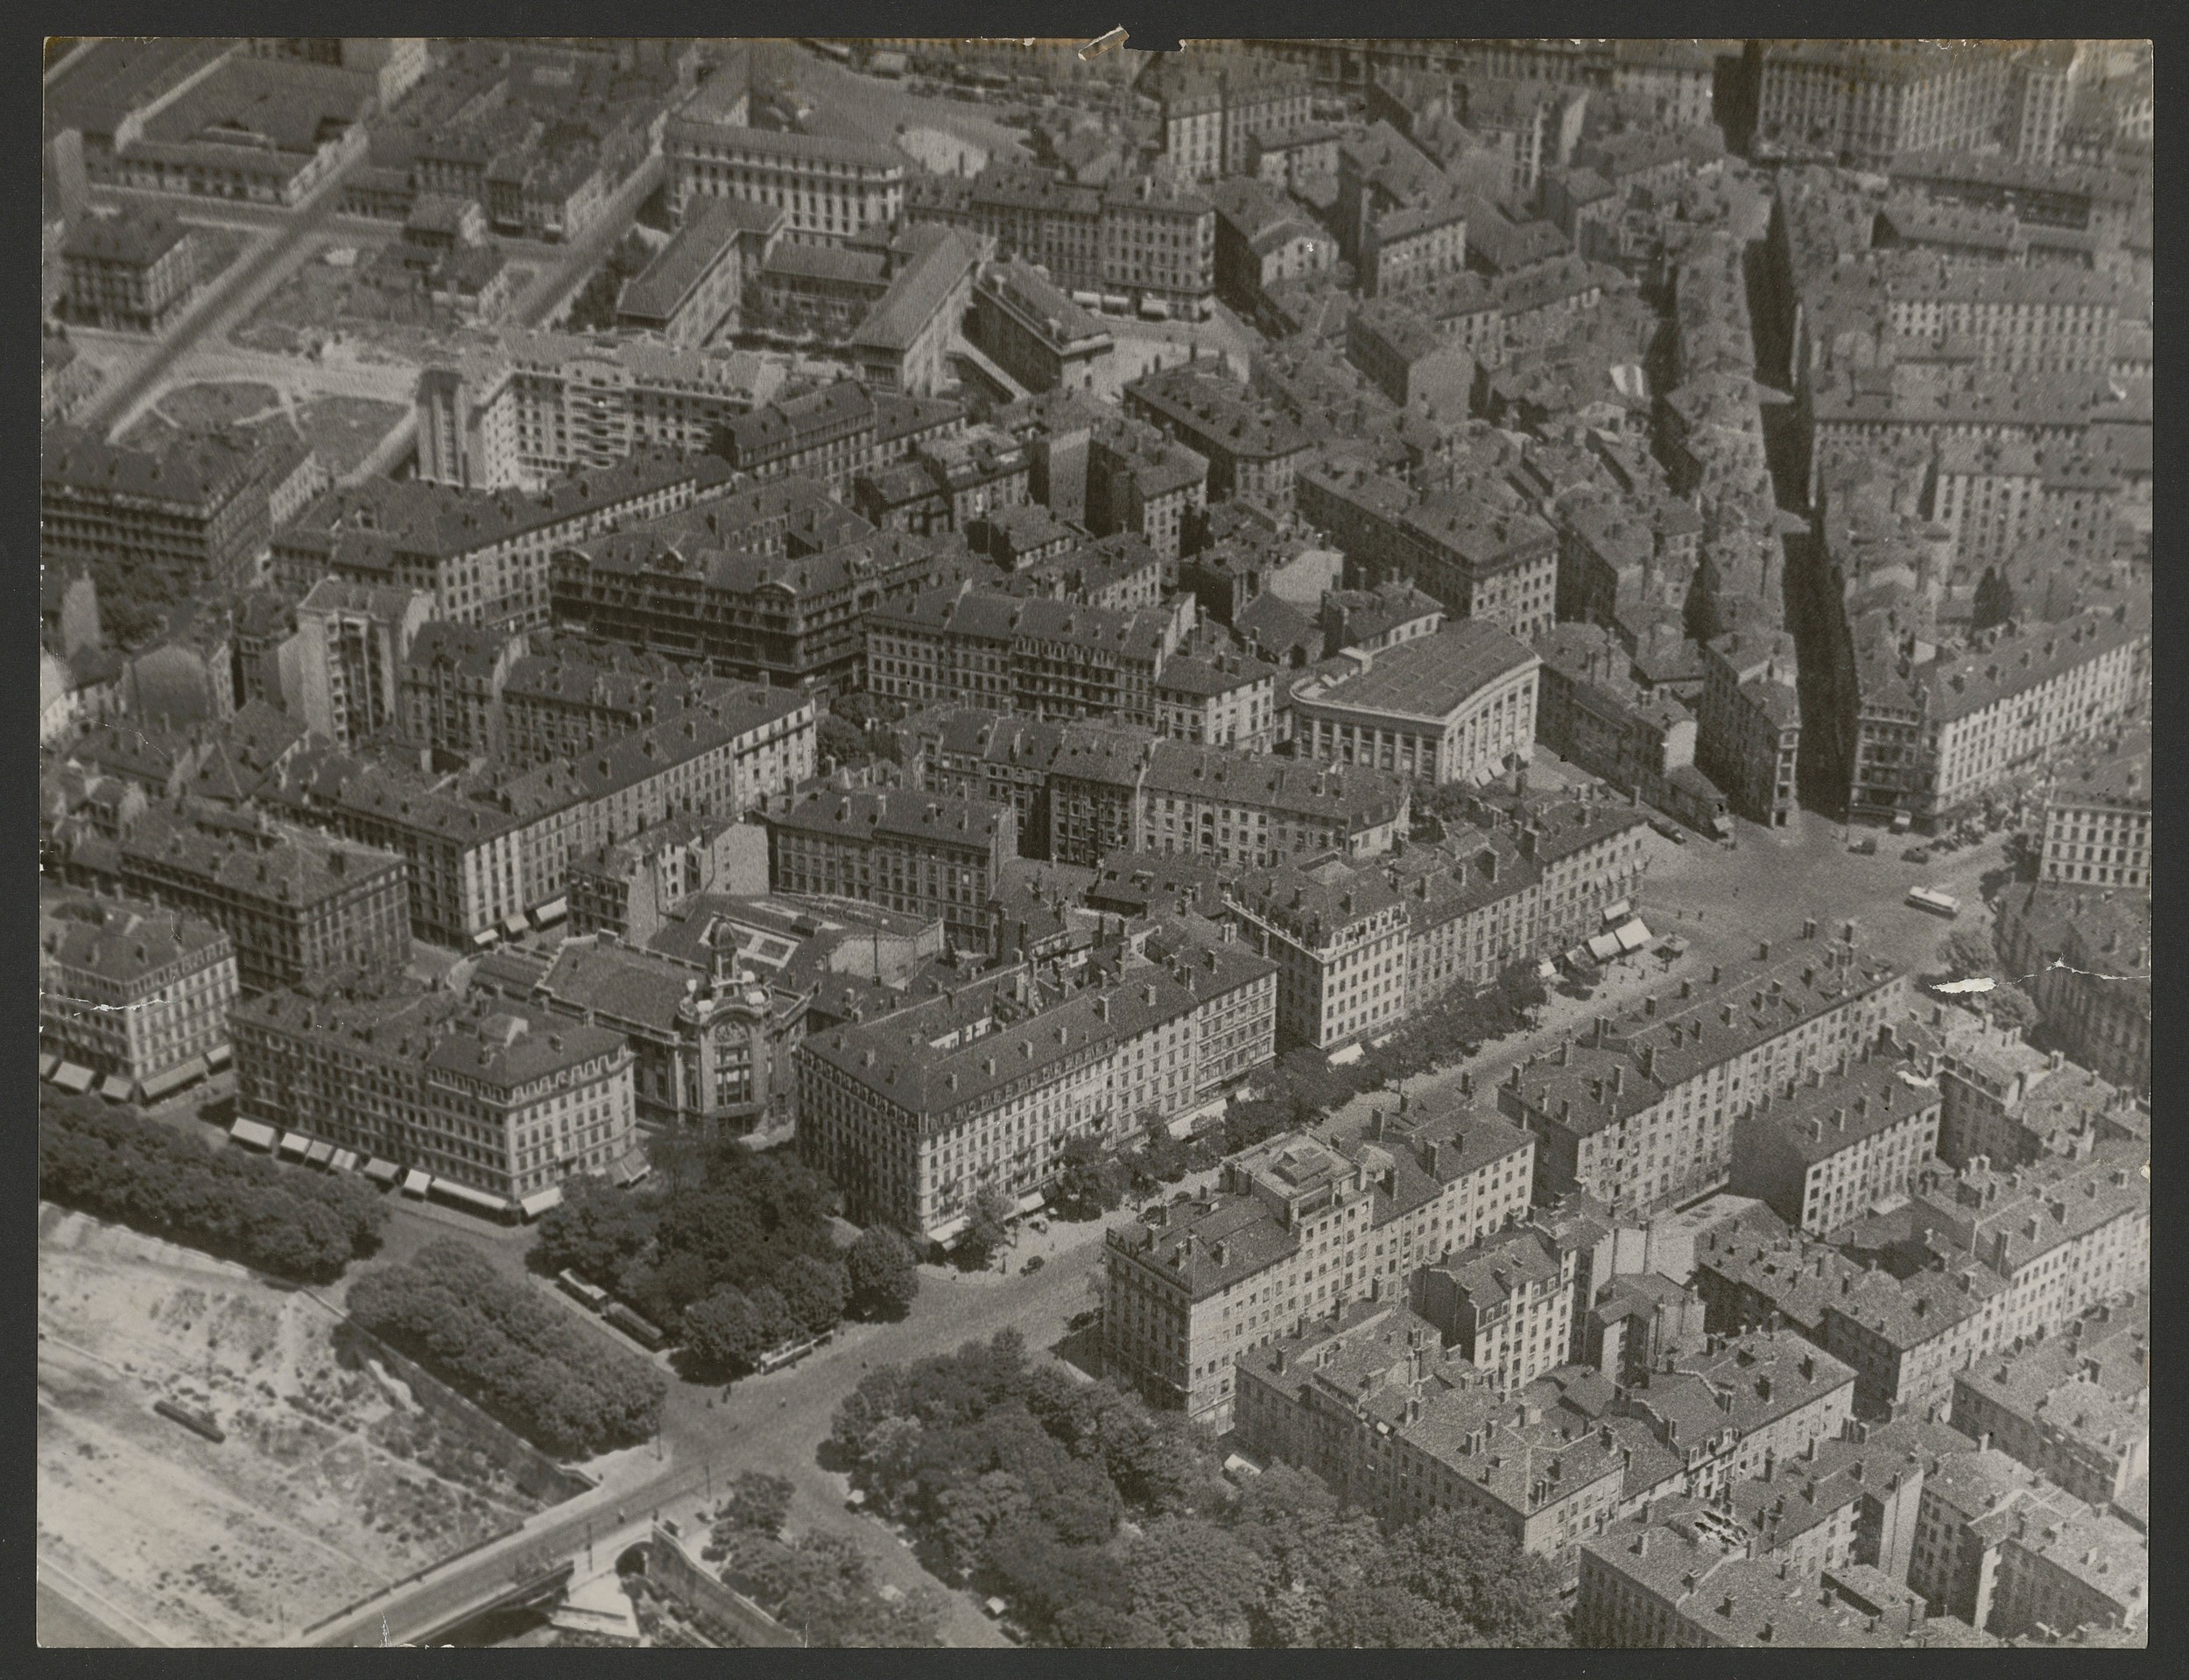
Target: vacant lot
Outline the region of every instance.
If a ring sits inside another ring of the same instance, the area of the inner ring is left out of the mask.
[[[374,1589],[514,1525],[537,1506],[484,1454],[451,1437],[415,1406],[401,1383],[337,1357],[329,1313],[304,1294],[277,1289],[238,1267],[53,1207],[41,1208],[38,1370],[38,1549],[44,1557],[179,1645],[260,1644],[312,1623]],[[228,1434],[223,1444],[206,1442],[151,1409],[163,1397],[208,1410]]]
[[[401,404],[338,394],[286,401],[271,387],[253,380],[194,383],[167,391],[128,429],[123,441],[151,446],[186,435],[226,427],[273,426],[302,437],[333,475],[340,476],[363,460],[407,411]]]

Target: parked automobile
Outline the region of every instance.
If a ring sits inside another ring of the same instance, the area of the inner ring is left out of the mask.
[[[1037,1255],[1028,1257],[1022,1266],[1022,1275],[1030,1275],[1041,1269],[1046,1263],[1043,1256]]]
[[[1925,846],[1918,846],[1910,848],[1903,854],[1903,861],[1911,864],[1921,865],[1929,863],[1932,854],[1931,848]]]
[[[1675,823],[1665,819],[1652,818],[1650,821],[1650,826],[1661,836],[1676,845],[1685,846],[1687,839],[1686,832]]]
[[[1849,847],[1850,852],[1860,855],[1873,856],[1877,854],[1879,849],[1876,839],[1873,836],[1868,836],[1852,844]]]

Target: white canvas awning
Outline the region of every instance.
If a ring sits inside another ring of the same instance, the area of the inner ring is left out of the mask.
[[[521,937],[527,930],[528,925],[523,912],[513,912],[505,917],[503,924],[503,929],[509,937],[514,938]]]
[[[363,1170],[368,1177],[384,1184],[393,1184],[398,1179],[402,1170],[395,1163],[375,1157],[366,1162]]]
[[[433,1183],[431,1177],[420,1170],[414,1169],[408,1171],[403,1178],[401,1188],[405,1193],[421,1198],[426,1194]]]
[[[501,937],[499,928],[489,928],[475,934],[473,938],[475,947],[482,950],[489,949],[498,944]]]
[[[938,1245],[946,1247],[957,1239],[968,1227],[970,1221],[969,1215],[961,1214],[946,1220],[926,1233],[930,1241]]]
[[[563,1203],[563,1186],[554,1185],[524,1198],[519,1204],[524,1217],[528,1220],[536,1218]]]
[[[142,1087],[144,1100],[150,1101],[160,1099],[204,1077],[207,1070],[203,1058],[194,1058],[187,1062],[146,1079]]]
[[[130,1100],[136,1089],[134,1082],[125,1075],[113,1074],[106,1077],[101,1086],[101,1095],[109,1101],[124,1102]]]
[[[1608,961],[1615,959],[1620,954],[1622,947],[1616,934],[1608,932],[1591,937],[1586,943],[1590,954],[1599,961]]]
[[[1622,950],[1630,952],[1644,947],[1651,937],[1644,923],[1638,917],[1628,920],[1615,931]]]
[[[1601,914],[1601,925],[1608,929],[1615,928],[1630,915],[1631,907],[1628,900],[1622,899],[1605,908]]]
[[[1017,1199],[1016,1211],[1022,1215],[1030,1214],[1039,1211],[1045,1204],[1045,1192],[1037,1190],[1021,1195]]]
[[[55,1071],[52,1080],[58,1088],[73,1094],[81,1094],[89,1090],[95,1077],[93,1070],[73,1063],[63,1061]]]
[[[230,1135],[236,1141],[247,1146],[264,1150],[271,1150],[275,1147],[277,1134],[271,1125],[246,1119],[237,1119],[230,1128]]]
[[[355,1152],[345,1149],[337,1149],[333,1153],[330,1163],[333,1170],[345,1172],[355,1170],[359,1163],[359,1157]]]
[[[205,1059],[208,1070],[219,1070],[229,1065],[232,1058],[231,1046],[226,1042],[215,1046],[208,1053]]]
[[[567,898],[560,896],[533,909],[531,912],[533,921],[543,929],[566,920],[567,914]]]
[[[433,1181],[433,1189],[438,1194],[468,1206],[498,1215],[507,1212],[510,1205],[503,1198],[444,1177]]]
[[[39,1079],[49,1080],[60,1064],[60,1057],[50,1054],[45,1054],[40,1057],[39,1066]]]
[[[293,1155],[300,1157],[307,1152],[311,1141],[302,1134],[292,1131],[282,1135],[279,1144],[280,1153],[286,1155]]]
[[[325,1166],[330,1163],[334,1153],[334,1145],[323,1140],[312,1142],[306,1154],[306,1162],[311,1164]]]

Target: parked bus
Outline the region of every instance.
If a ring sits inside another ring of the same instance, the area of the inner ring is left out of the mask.
[[[224,1443],[225,1434],[209,1413],[163,1398],[156,1402],[153,1408],[155,1412],[179,1423],[203,1437],[216,1444]]]
[[[1905,902],[1909,905],[1949,919],[1957,917],[1959,910],[1958,900],[1951,896],[1930,888],[1917,887],[1911,889]]]
[[[826,1331],[817,1335],[787,1342],[760,1355],[755,1365],[756,1373],[762,1374],[788,1367],[833,1339],[833,1331]]]
[[[567,1293],[596,1312],[604,1312],[611,1298],[606,1290],[586,1282],[572,1270],[565,1269],[559,1274],[558,1282]]]
[[[659,1329],[623,1303],[612,1302],[603,1311],[604,1318],[650,1350],[657,1350],[665,1345],[668,1337]]]

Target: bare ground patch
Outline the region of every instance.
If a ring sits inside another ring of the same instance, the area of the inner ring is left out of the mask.
[[[313,1622],[370,1590],[510,1527],[538,1508],[486,1453],[453,1438],[372,1369],[347,1367],[334,1350],[332,1315],[311,1299],[187,1249],[49,1208],[41,1213],[38,1382],[39,1552],[180,1645],[261,1644]],[[210,1411],[228,1438],[208,1442],[151,1410],[164,1397]]]

